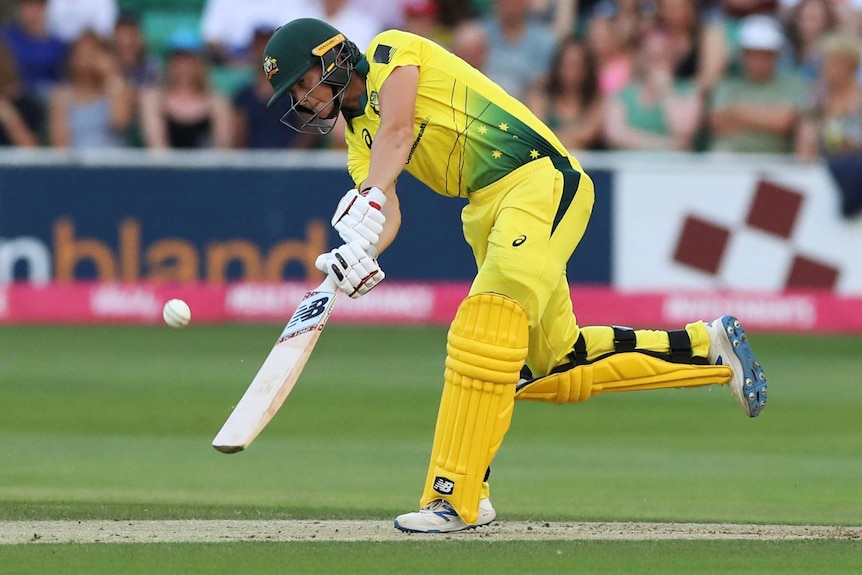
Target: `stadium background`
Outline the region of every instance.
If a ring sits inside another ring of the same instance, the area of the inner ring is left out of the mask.
[[[334,204],[350,185],[341,148],[322,140],[303,149],[247,150],[235,145],[197,150],[149,150],[134,138],[116,150],[59,148],[42,139],[38,148],[0,148],[0,474],[0,535],[11,523],[46,520],[183,520],[338,519],[385,520],[415,505],[429,447],[445,352],[445,329],[473,274],[473,260],[459,233],[461,201],[437,197],[407,175],[399,183],[405,219],[402,235],[381,260],[389,276],[381,286],[357,302],[342,297],[297,390],[251,450],[234,458],[214,453],[208,443],[253,375],[304,290],[320,279],[309,263],[339,240],[327,224]],[[672,391],[597,398],[582,406],[522,405],[495,467],[495,499],[504,525],[508,522],[640,521],[809,524],[859,527],[862,514],[858,370],[862,339],[862,226],[858,211],[859,153],[815,156],[645,149],[622,151],[607,146],[575,152],[597,183],[596,215],[568,270],[580,323],[667,327],[732,311],[744,321],[770,376],[770,405],[759,419],[747,422],[726,390]],[[858,541],[550,542],[472,540],[432,543],[234,543],[171,545],[30,545],[49,538],[39,530],[16,546],[0,545],[0,559],[9,573],[285,572],[368,572],[439,565],[438,558],[482,572],[768,573],[773,572],[858,573]],[[166,59],[172,43],[200,24],[204,1],[119,1],[119,9],[134,9],[153,57]],[[211,84],[229,98],[253,69],[209,61]],[[171,296],[187,299],[195,316],[189,329],[171,330],[161,323],[161,305]],[[583,2],[579,30],[614,11],[611,4]],[[12,22],[18,2],[0,2],[0,15]],[[753,3],[772,11],[779,3]]]

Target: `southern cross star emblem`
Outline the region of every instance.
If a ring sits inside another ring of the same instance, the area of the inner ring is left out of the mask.
[[[509,127],[507,123],[503,122],[505,123],[502,123],[498,126],[500,130],[505,132],[508,131]]]
[[[487,127],[483,125],[480,125],[478,128],[478,132],[481,134],[485,134],[487,131]]]
[[[498,150],[494,150],[492,153],[492,156],[496,159],[498,159],[502,156],[502,152]]]
[[[534,149],[530,151],[530,156],[533,160],[534,159],[538,158],[540,154],[539,153],[537,150]]]

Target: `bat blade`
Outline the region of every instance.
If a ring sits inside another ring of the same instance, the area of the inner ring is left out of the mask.
[[[328,279],[315,290],[307,292],[248,388],[212,442],[214,448],[223,453],[236,453],[245,450],[275,415],[296,384],[325,326],[336,299],[335,288]]]

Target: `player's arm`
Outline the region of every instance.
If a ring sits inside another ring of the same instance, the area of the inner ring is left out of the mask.
[[[330,253],[321,255],[315,262],[316,267],[329,275],[340,289],[353,297],[362,296],[386,277],[376,260],[377,255],[388,247],[397,235],[401,221],[400,207],[395,190],[395,183],[407,160],[412,146],[416,96],[418,87],[419,69],[415,66],[402,66],[394,69],[384,82],[378,95],[379,99],[381,123],[370,150],[369,172],[356,190],[351,190],[340,202],[332,223],[346,243]]]
[[[364,190],[370,187],[377,187],[385,193],[387,202],[381,207],[386,220],[376,249],[381,252],[392,243],[400,227],[401,217],[399,204],[395,189],[395,182],[405,166],[413,143],[416,99],[419,80],[419,68],[415,66],[400,66],[393,70],[383,84],[379,92],[380,126],[371,148],[371,155],[369,173],[358,189]]]
[[[379,235],[379,239],[376,245],[378,253],[382,253],[394,240],[400,228],[401,222],[401,214],[399,201],[395,189],[395,183],[389,189],[384,192],[387,199],[386,203],[382,206],[381,211],[386,219],[383,225],[383,230]]]

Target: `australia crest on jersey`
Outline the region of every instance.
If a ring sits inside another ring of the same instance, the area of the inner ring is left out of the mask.
[[[371,91],[369,95],[369,104],[373,111],[379,116],[380,114],[379,99],[379,95],[377,91]]]

